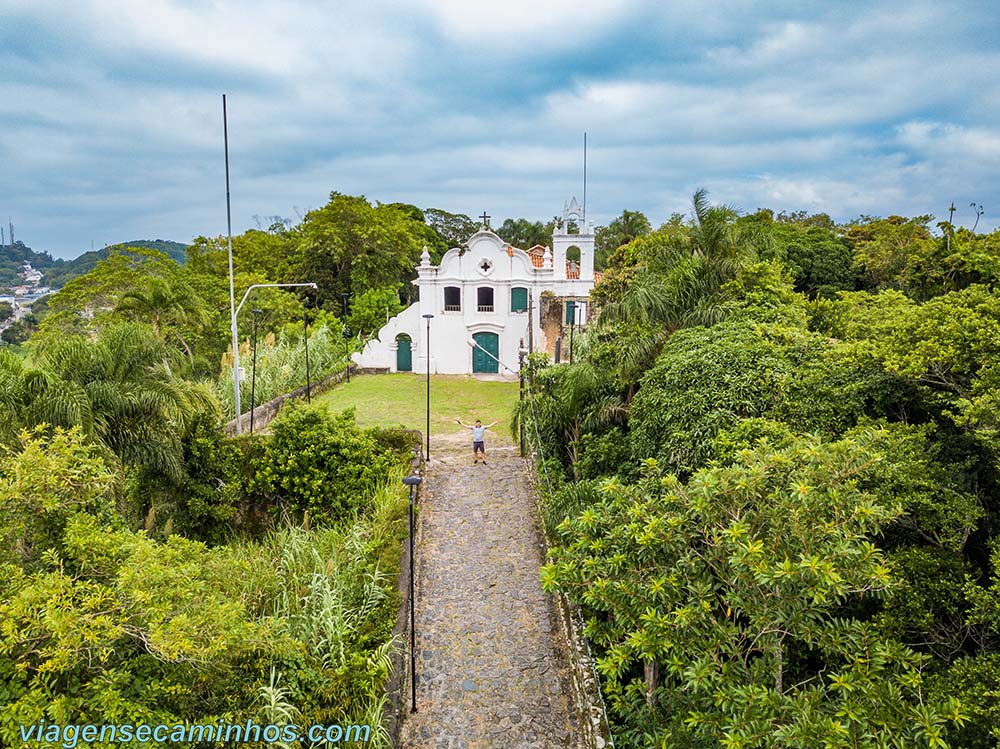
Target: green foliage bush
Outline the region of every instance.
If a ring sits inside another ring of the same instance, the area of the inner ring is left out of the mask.
[[[351,518],[363,504],[363,500],[398,462],[398,454],[380,447],[372,433],[355,426],[353,412],[348,411],[336,416],[329,415],[324,409],[296,405],[284,411],[271,425],[264,452],[256,469],[251,489],[273,500],[275,511],[286,513],[292,518],[300,518],[307,512],[311,518],[333,522]]]
[[[802,330],[737,321],[721,323],[711,328],[695,328],[679,331],[670,337],[656,363],[644,376],[632,404],[630,427],[634,460],[653,456],[671,470],[687,473],[705,465],[712,456],[712,442],[719,430],[733,427],[740,419],[765,416],[778,407],[798,376],[799,367],[816,353],[824,342]]]
[[[37,428],[32,432],[22,432],[18,451],[7,457],[0,469],[0,561],[17,564],[27,569],[39,568],[46,552],[60,545],[67,524],[80,514],[94,515],[110,525],[116,520],[113,492],[115,475],[96,454],[94,447],[86,443],[78,429],[63,430],[57,427],[50,438],[45,438],[45,428]]]
[[[45,721],[68,723],[200,723],[262,721],[279,714],[296,715],[302,723],[368,723],[375,730],[374,746],[389,746],[380,726],[395,616],[395,580],[399,567],[399,545],[406,532],[406,499],[399,467],[393,468],[360,499],[368,512],[348,527],[311,531],[295,527],[213,548],[172,534],[165,542],[126,528],[115,517],[109,489],[114,477],[76,431],[57,431],[24,435],[22,449],[0,462],[0,511],[4,532],[17,535],[0,562],[0,744],[20,745],[19,725]]]
[[[660,471],[655,460],[647,460],[645,478],[634,486],[612,479],[602,485],[602,499],[558,527],[561,541],[543,572],[543,587],[567,592],[588,611],[587,632],[600,650],[598,666],[624,746],[874,746],[871,736],[891,737],[900,746],[940,746],[948,726],[965,720],[956,700],[929,701],[920,674],[928,659],[879,633],[863,620],[844,615],[843,605],[857,598],[881,598],[894,584],[885,555],[871,542],[901,511],[860,490],[855,478],[878,458],[864,441],[848,440],[826,445],[803,439],[777,451],[766,445],[740,454],[734,466],[699,470],[686,485]]]

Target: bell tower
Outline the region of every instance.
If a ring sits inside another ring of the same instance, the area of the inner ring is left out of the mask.
[[[574,196],[570,201],[565,204],[561,220],[557,221],[553,231],[552,243],[554,279],[561,280],[576,276],[582,280],[593,280],[595,234],[592,222],[586,222],[583,210]],[[567,250],[574,246],[579,248],[580,254],[579,264],[575,274],[567,275]],[[570,233],[570,228],[575,224],[579,233]]]

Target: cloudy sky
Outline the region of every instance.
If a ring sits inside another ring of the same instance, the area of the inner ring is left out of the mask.
[[[64,258],[109,243],[141,238],[187,240],[226,232],[221,94],[228,98],[234,232],[276,215],[292,218],[324,204],[332,190],[463,213],[548,219],[582,189],[582,133],[588,132],[588,216],[601,225],[626,209],[644,211],[656,225],[676,211],[686,212],[694,189],[708,188],[711,199],[747,210],[825,211],[841,221],[863,214],[946,215],[954,201],[956,223],[973,225],[973,202],[985,208],[979,229],[1000,223],[1000,12],[984,2],[823,2],[719,2],[618,0],[412,0],[408,3],[190,0],[0,0],[0,219],[13,219],[16,239]]]

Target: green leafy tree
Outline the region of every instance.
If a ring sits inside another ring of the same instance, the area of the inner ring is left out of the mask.
[[[365,338],[373,337],[391,318],[403,310],[403,306],[400,301],[398,287],[393,286],[376,289],[368,289],[355,297],[352,302],[349,315],[346,322],[350,331]]]
[[[27,314],[19,320],[14,322],[6,328],[0,334],[0,338],[6,343],[10,345],[16,345],[24,343],[28,340],[37,329],[38,325],[38,320],[33,314]]]
[[[82,424],[88,435],[104,446],[126,466],[138,466],[178,481],[183,477],[180,437],[198,412],[218,413],[218,407],[207,388],[178,379],[169,369],[169,353],[150,327],[132,323],[106,328],[93,341],[82,337],[68,337],[46,350],[38,366],[45,374],[45,389],[33,395],[29,405],[30,423],[64,423],[68,420]],[[72,395],[76,407],[73,411],[64,405],[67,399],[57,395],[61,389]]]
[[[527,219],[521,218],[514,219],[509,218],[504,220],[500,226],[494,230],[497,235],[510,244],[523,249],[528,249],[534,246],[539,245],[550,247],[552,243],[552,234],[554,223],[544,224],[540,221],[531,222]]]
[[[479,225],[468,216],[464,214],[455,214],[439,209],[432,208],[424,210],[424,220],[437,234],[445,245],[446,249],[459,248],[463,246],[470,236],[478,230]]]
[[[597,229],[595,239],[595,268],[599,270],[604,269],[611,254],[620,247],[650,233],[653,229],[643,212],[624,210],[621,215],[612,220],[607,226]]]
[[[372,206],[365,198],[347,196],[334,192],[326,206],[308,213],[301,227],[301,236],[293,262],[292,276],[295,281],[314,282],[319,285],[317,300],[319,305],[339,309],[341,293],[359,294],[364,290],[388,286],[411,279],[422,250],[420,238],[428,227],[405,210],[389,205]]]
[[[599,325],[605,328],[622,325],[621,377],[632,382],[652,363],[663,344],[673,331],[689,325],[711,324],[723,318],[726,312],[720,293],[723,286],[756,259],[759,249],[767,244],[767,236],[754,224],[739,224],[737,212],[731,207],[709,205],[706,190],[698,190],[693,197],[694,219],[684,231],[673,225],[632,242],[639,245],[638,254],[647,260],[639,264],[620,292],[603,302]],[[620,251],[629,252],[628,245]]]
[[[805,439],[780,450],[765,447],[741,453],[732,467],[699,470],[687,485],[660,474],[655,461],[647,461],[645,479],[637,485],[605,482],[602,500],[560,526],[561,543],[543,571],[543,587],[568,593],[588,611],[587,632],[601,650],[598,667],[626,745],[796,747],[945,746],[948,727],[965,719],[955,700],[934,704],[926,699],[922,674],[927,660],[893,640],[881,637],[863,620],[842,616],[842,606],[851,600],[880,598],[894,584],[885,556],[872,542],[901,510],[859,490],[855,479],[879,458],[860,441],[843,441],[827,445]]]
[[[380,448],[374,436],[356,426],[352,411],[334,417],[318,408],[292,407],[273,422],[251,489],[274,501],[278,510],[299,518],[305,513],[316,519],[333,522],[346,518],[359,509],[362,498],[369,494],[396,461],[396,456]]]
[[[580,457],[581,441],[588,432],[603,432],[624,421],[626,410],[618,392],[608,375],[588,363],[543,368],[533,376],[533,393],[519,405],[514,415],[512,433],[516,433],[522,426],[533,438],[537,434],[546,446],[553,445],[559,446],[554,455],[566,466],[575,480],[579,478],[577,467]]]
[[[866,288],[877,290],[887,288],[903,288],[908,270],[914,259],[927,253],[934,241],[927,227],[932,217],[928,215],[911,218],[892,216],[884,219],[864,216],[846,228],[846,237],[854,246],[855,265],[862,274],[862,282]]]
[[[179,280],[172,281],[156,277],[149,277],[140,285],[124,292],[117,301],[115,312],[127,319],[148,323],[157,335],[165,340],[169,338],[175,339],[191,358],[193,353],[185,337],[189,326],[199,330],[208,323],[208,315],[202,301],[188,285]]]
[[[811,296],[834,297],[837,292],[853,290],[857,283],[857,272],[853,266],[852,244],[830,227],[798,222],[784,222],[773,225],[775,252],[795,281],[795,289]]]

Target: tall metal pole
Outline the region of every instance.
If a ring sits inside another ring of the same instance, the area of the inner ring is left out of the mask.
[[[522,459],[525,455],[525,430],[523,420],[523,404],[525,392],[524,360],[526,352],[524,345],[524,338],[520,339],[518,355],[519,357],[519,399],[521,403],[521,414],[519,418],[519,434],[520,452]]]
[[[426,443],[426,447],[425,460],[429,460],[430,432],[430,366],[431,356],[430,333],[430,320],[435,316],[432,314],[424,314],[423,316],[427,321],[426,344]]]
[[[346,380],[349,385],[350,382],[350,346],[349,342],[350,338],[349,334],[350,330],[347,322],[349,293],[341,292],[342,306],[342,312],[343,326],[342,331],[345,344],[346,376]]]
[[[263,310],[258,309],[253,309],[253,327],[252,338],[253,342],[252,351],[252,379],[251,396],[250,419],[250,434],[254,433],[255,397],[256,364],[257,362],[257,341],[258,319]]]
[[[403,483],[409,487],[409,603],[410,625],[411,712],[417,712],[416,702],[415,645],[415,612],[414,573],[414,496],[416,488],[421,482],[421,478],[417,476],[408,476],[403,479]]]
[[[305,362],[306,374],[307,377],[306,388],[307,403],[311,404],[310,379],[310,370],[308,344],[308,311],[304,309],[303,315],[304,329]]]
[[[580,228],[581,233],[585,233],[586,219],[587,189],[587,133],[584,131],[583,138],[583,203],[582,210],[583,216],[580,218],[583,224]]]
[[[569,303],[573,305],[573,318],[569,324],[569,363],[573,364],[573,332],[576,328],[576,301]]]
[[[233,377],[234,401],[237,433],[242,433],[241,418],[241,407],[239,373],[239,361],[238,338],[235,302],[232,242],[230,180],[228,145],[228,133],[226,99],[227,95],[223,94],[224,143],[225,153],[227,224],[227,237],[231,322],[231,331],[233,355]]]

